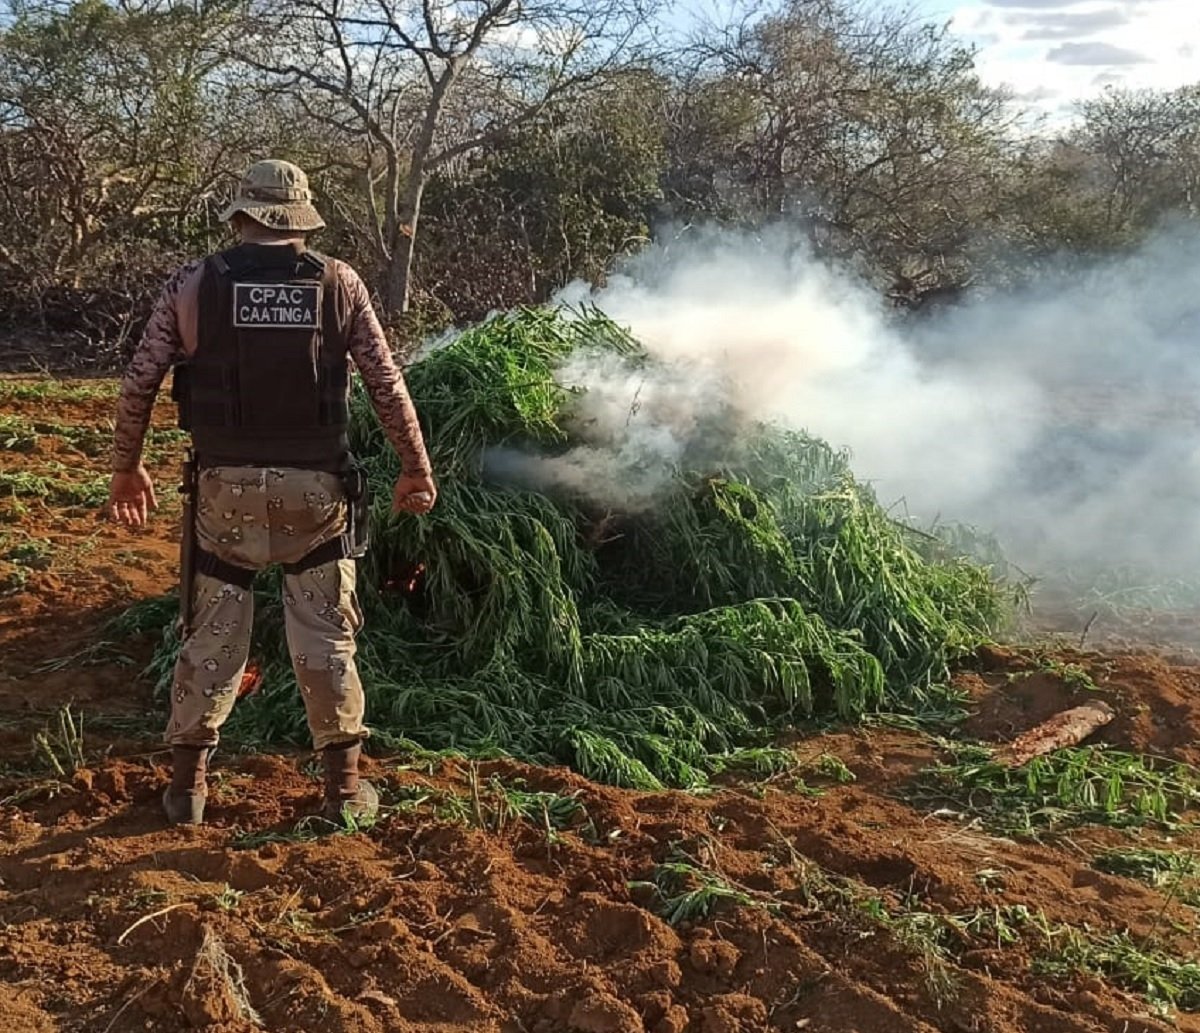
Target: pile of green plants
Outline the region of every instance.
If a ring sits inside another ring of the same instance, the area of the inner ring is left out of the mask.
[[[405,375],[423,422],[441,494],[435,511],[423,518],[392,516],[388,507],[399,464],[360,389],[355,398],[353,445],[373,488],[372,550],[360,569],[360,599],[367,618],[358,649],[372,727],[380,740],[408,739],[428,748],[511,754],[538,763],[565,763],[595,779],[636,787],[701,785],[731,752],[768,743],[780,730],[812,718],[855,719],[870,711],[944,708],[948,664],[991,635],[1009,608],[992,576],[932,538],[895,522],[850,472],[846,456],[803,434],[767,425],[729,424],[681,463],[653,502],[628,513],[561,490],[534,490],[488,476],[487,453],[497,446],[545,455],[561,454],[587,436],[572,420],[579,394],[560,385],[555,372],[568,357],[590,348],[651,374],[655,364],[630,336],[600,312],[536,309],[500,315],[429,351]],[[277,580],[260,583],[255,651],[266,675],[261,693],[238,707],[228,730],[243,741],[304,743],[308,738],[283,639]],[[168,628],[153,667],[164,687],[176,645]],[[144,608],[126,615],[126,626],[145,629],[157,620]]]

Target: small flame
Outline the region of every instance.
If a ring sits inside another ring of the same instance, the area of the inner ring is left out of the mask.
[[[401,582],[401,590],[406,594],[412,595],[416,593],[424,579],[425,569],[425,564],[417,563],[411,570],[408,577]]]
[[[426,566],[422,562],[412,564],[405,564],[397,574],[386,582],[385,586],[386,590],[395,591],[410,596],[417,594],[425,580]]]
[[[262,679],[261,669],[256,661],[251,660],[247,665],[237,692],[237,698],[241,698],[255,693],[260,686]]]

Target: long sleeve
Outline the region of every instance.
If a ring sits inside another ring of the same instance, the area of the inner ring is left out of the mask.
[[[400,458],[404,475],[429,474],[431,468],[417,414],[400,370],[396,365],[382,328],[371,304],[368,292],[360,277],[346,263],[339,263],[340,283],[349,300],[350,320],[348,347],[352,360],[362,376],[366,389],[390,442]]]
[[[191,263],[180,268],[168,280],[155,304],[137,348],[123,376],[117,410],[112,461],[113,472],[125,472],[135,469],[140,462],[145,437],[158,391],[170,367],[185,355],[178,312],[179,296],[184,285],[200,263]]]

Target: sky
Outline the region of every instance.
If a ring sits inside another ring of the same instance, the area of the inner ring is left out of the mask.
[[[953,32],[978,45],[977,68],[986,83],[1009,86],[1019,99],[1052,117],[1065,115],[1080,100],[1097,94],[1109,85],[1166,89],[1200,82],[1200,0],[915,0],[915,10],[932,21],[950,23]]]

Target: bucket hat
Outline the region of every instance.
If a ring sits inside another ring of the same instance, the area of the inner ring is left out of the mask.
[[[233,203],[221,214],[221,220],[227,222],[239,211],[270,229],[309,232],[323,228],[325,223],[313,204],[307,176],[297,165],[281,160],[264,160],[251,165],[241,177]]]

